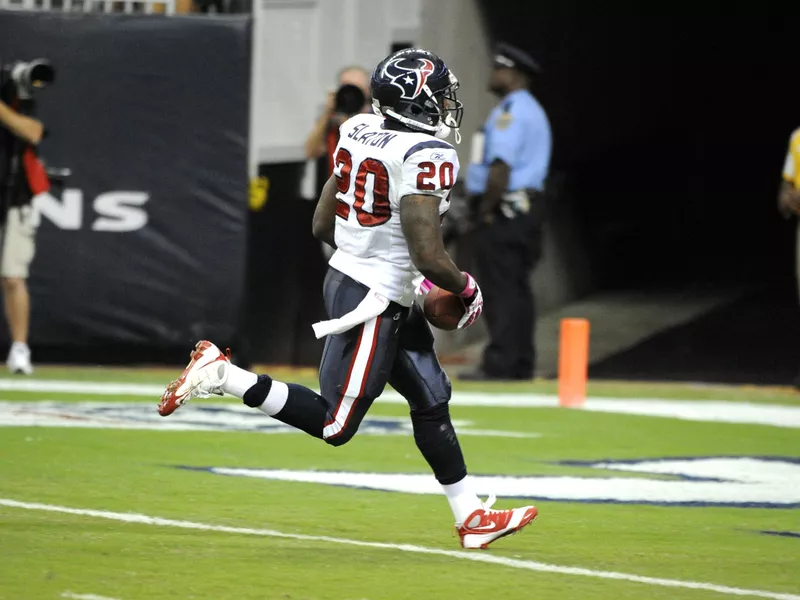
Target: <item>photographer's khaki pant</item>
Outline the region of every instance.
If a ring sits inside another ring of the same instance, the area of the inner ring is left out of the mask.
[[[5,229],[3,233],[4,243],[2,258],[2,265],[0,265],[0,277],[27,279],[29,275],[29,268],[35,254],[35,237],[36,229],[33,223],[31,206],[10,208],[8,212]]]

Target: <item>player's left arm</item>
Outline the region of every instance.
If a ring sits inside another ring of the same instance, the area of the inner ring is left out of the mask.
[[[429,139],[410,148],[403,160],[402,169],[397,196],[399,203],[395,208],[399,214],[403,234],[406,240],[413,265],[434,285],[457,294],[461,293],[467,284],[467,277],[456,266],[445,249],[441,224],[443,212],[451,190],[458,176],[459,166],[457,153],[451,145],[442,141]]]
[[[436,286],[459,295],[468,283],[466,274],[462,273],[451,259],[444,246],[439,209],[440,197],[432,195],[415,194],[404,196],[400,201],[400,217],[403,234],[406,239],[413,264],[422,274]]]
[[[441,227],[441,219],[439,212],[440,197],[426,194],[410,194],[402,197],[400,201],[400,215],[402,230],[408,246],[410,256],[414,265],[425,278],[420,287],[426,292],[434,285],[458,295],[463,299],[466,310],[458,324],[459,328],[469,327],[482,314],[483,302],[481,290],[472,276],[459,270],[445,249]]]
[[[338,200],[336,196],[337,190],[336,176],[332,175],[323,187],[320,198],[315,210],[312,222],[312,230],[314,237],[326,243],[336,249],[335,238],[335,229],[336,209]]]
[[[416,268],[425,278],[419,289],[424,292],[429,291],[433,285],[458,295],[464,300],[466,311],[459,324],[459,328],[468,327],[481,315],[483,303],[482,294],[474,278],[468,274],[460,271],[446,251],[442,230],[442,203],[447,201],[458,175],[459,165],[457,153],[453,147],[443,142],[429,141],[411,149],[411,153],[404,157],[400,187],[398,191],[399,206],[395,207],[399,212],[402,231],[408,247],[411,260]]]

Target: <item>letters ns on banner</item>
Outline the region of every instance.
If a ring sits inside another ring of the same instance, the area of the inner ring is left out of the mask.
[[[81,189],[64,189],[61,201],[49,194],[41,194],[34,199],[34,207],[38,226],[42,216],[62,230],[79,230],[86,226],[93,231],[116,232],[132,232],[142,228],[148,223],[148,215],[144,207],[149,199],[149,194],[141,191],[114,191],[102,193],[95,198],[91,206],[92,215],[88,223],[84,223],[84,195]]]

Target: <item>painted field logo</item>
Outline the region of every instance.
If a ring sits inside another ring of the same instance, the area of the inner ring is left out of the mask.
[[[152,403],[64,402],[51,401],[19,402],[0,401],[0,426],[27,426],[172,431],[205,431],[254,432],[272,434],[303,434],[299,431],[236,402],[224,405],[193,404],[166,420],[158,415]],[[359,428],[359,435],[398,435],[413,436],[413,428],[409,417],[377,417],[367,416]],[[512,438],[536,438],[540,435],[535,432],[478,429],[473,421],[455,419],[453,423],[461,436],[503,437]]]
[[[702,457],[655,459],[637,461],[569,462],[560,463],[566,466],[588,467],[600,470],[654,475],[660,478],[635,478],[619,476],[580,477],[574,476],[472,476],[476,490],[481,495],[495,493],[498,497],[558,501],[608,503],[630,503],[687,506],[719,506],[765,508],[800,508],[800,459],[769,457]],[[213,467],[204,469],[218,475],[250,477],[272,480],[314,483],[357,488],[421,494],[441,494],[441,488],[431,475],[248,469]]]

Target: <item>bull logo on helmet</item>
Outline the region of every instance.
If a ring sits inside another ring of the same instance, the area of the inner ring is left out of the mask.
[[[434,66],[433,62],[427,59],[408,59],[403,57],[399,57],[391,61],[385,66],[384,71],[385,75],[390,78],[390,82],[402,90],[402,99],[414,99],[421,93],[426,83],[427,79],[434,71]]]

